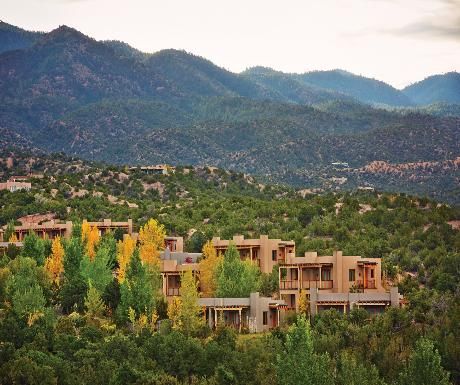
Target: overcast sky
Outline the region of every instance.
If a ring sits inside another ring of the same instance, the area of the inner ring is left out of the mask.
[[[73,27],[98,40],[112,39],[121,40],[145,52],[153,52],[167,48],[181,49],[206,57],[218,65],[237,72],[258,64],[287,72],[298,72],[339,68],[385,81],[399,88],[433,74],[460,70],[460,0],[277,0],[83,0],[0,0],[0,17],[3,21],[30,30],[49,31],[63,24]]]

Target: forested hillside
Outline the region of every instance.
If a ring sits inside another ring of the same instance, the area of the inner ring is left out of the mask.
[[[452,103],[460,103],[460,74],[456,72],[450,72],[443,75],[434,75],[411,85],[403,89],[404,94],[413,100],[418,104],[429,104],[437,102]]]
[[[411,104],[403,94],[384,83],[339,71],[286,74],[259,67],[237,74],[224,70],[205,59],[182,51],[167,50],[147,55],[121,42],[99,42],[64,25],[49,33],[33,33],[2,23],[0,66],[0,129],[8,135],[2,137],[2,146],[22,144],[53,152],[59,151],[93,160],[121,164],[171,163],[221,167],[263,176],[265,181],[286,183],[307,188],[350,190],[363,186],[427,195],[451,202],[457,202],[458,168],[456,163],[446,163],[450,171],[440,174],[434,171],[426,178],[415,168],[413,177],[403,184],[394,173],[376,178],[358,170],[377,160],[394,164],[454,161],[459,155],[460,118],[457,105],[436,104],[425,107],[399,107]],[[378,109],[367,104],[399,105],[392,109]],[[348,164],[347,170],[335,168],[332,163]]]
[[[401,194],[384,194],[376,192],[311,194],[282,187],[262,184],[252,177],[219,169],[182,166],[166,175],[145,175],[139,169],[90,163],[60,154],[45,155],[35,151],[13,150],[0,153],[2,176],[31,174],[31,191],[0,192],[0,224],[4,225],[32,213],[54,213],[56,217],[72,221],[133,218],[136,231],[149,222],[143,231],[160,231],[163,223],[167,234],[185,236],[187,251],[199,251],[212,236],[231,237],[235,234],[257,237],[261,234],[296,242],[296,252],[313,251],[323,255],[339,248],[347,255],[361,255],[367,258],[382,257],[385,278],[399,287],[407,302],[404,308],[392,308],[380,315],[370,315],[365,309],[355,309],[345,316],[332,309],[313,317],[310,326],[303,317],[289,316],[282,328],[261,336],[235,334],[233,330],[220,326],[214,332],[205,326],[193,303],[176,308],[157,295],[158,271],[142,259],[142,246],[127,253],[127,241],[116,244],[115,233],[93,239],[88,228],[76,226],[72,239],[51,242],[28,235],[22,252],[10,246],[0,260],[0,377],[5,384],[164,384],[298,384],[300,379],[309,378],[313,384],[425,384],[446,385],[460,382],[459,317],[460,212],[457,208]],[[192,284],[186,291],[188,298],[198,295]],[[277,290],[266,284],[261,291]],[[268,283],[269,276],[256,278]]]

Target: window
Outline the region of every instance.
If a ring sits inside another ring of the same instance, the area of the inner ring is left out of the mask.
[[[321,279],[324,281],[330,281],[331,279],[331,270],[327,269],[329,270],[322,270],[322,274],[320,275],[322,275]]]
[[[370,271],[370,275],[373,280],[374,277],[374,269],[371,269]]]
[[[349,280],[350,282],[355,281],[355,269],[349,269]]]
[[[264,311],[263,314],[263,325],[268,325],[268,311]]]
[[[272,261],[276,261],[277,259],[277,250],[272,250]]]

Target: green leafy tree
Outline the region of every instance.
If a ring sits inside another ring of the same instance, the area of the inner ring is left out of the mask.
[[[10,240],[15,233],[15,225],[13,220],[12,220],[8,222],[7,226],[3,235],[3,239],[5,243],[6,242],[10,241]]]
[[[134,310],[137,317],[142,314],[147,315],[154,314],[156,294],[153,288],[148,270],[148,266],[144,266],[141,261],[139,254],[139,250],[135,249],[130,261],[125,280],[120,287],[121,299],[117,310],[119,321],[124,322],[128,321],[128,313],[130,308]]]
[[[30,233],[25,236],[23,243],[23,249],[21,255],[24,257],[28,257],[34,259],[38,265],[43,266],[45,262],[46,255],[45,254],[45,248],[44,241],[38,237],[35,232],[31,231]]]
[[[69,313],[75,308],[79,311],[84,311],[84,302],[88,287],[86,279],[81,275],[80,266],[82,262],[84,250],[80,237],[73,237],[65,244],[64,267],[64,278],[60,294],[61,302],[64,312]]]
[[[285,385],[297,385],[301,384],[312,385],[328,385],[334,383],[334,377],[332,373],[331,362],[328,355],[325,354],[321,355],[314,352],[312,336],[309,323],[303,315],[297,317],[296,323],[291,326],[286,336],[286,340],[282,351],[277,358],[277,373],[278,383]]]
[[[248,297],[250,293],[260,290],[260,272],[258,268],[249,261],[241,261],[238,251],[235,245],[231,244],[227,250],[223,259],[216,269],[216,289],[215,293],[217,297]]]
[[[94,287],[96,288],[99,293],[104,293],[107,286],[113,279],[111,268],[110,269],[111,258],[109,251],[106,247],[99,247],[94,258],[92,260],[88,255],[83,256],[80,269],[82,277],[86,280],[87,283],[91,282]]]
[[[91,280],[89,283],[87,295],[85,301],[85,306],[87,314],[91,319],[97,318],[102,316],[106,308],[100,294],[97,289],[97,288],[92,285]]]
[[[14,313],[21,318],[26,318],[29,325],[34,323],[34,321],[44,315],[46,300],[43,289],[48,282],[44,278],[45,270],[41,267],[37,266],[36,261],[30,258],[21,257],[9,263],[9,267],[12,274],[7,278],[6,289],[7,297],[11,302]]]
[[[399,377],[398,385],[449,385],[449,373],[441,366],[441,356],[435,348],[433,342],[426,338],[422,338],[417,341],[415,350],[409,359],[408,365]]]
[[[345,352],[341,354],[337,367],[337,385],[357,385],[362,384],[385,385],[385,382],[380,377],[377,368],[372,365],[365,365],[357,360],[351,353]]]

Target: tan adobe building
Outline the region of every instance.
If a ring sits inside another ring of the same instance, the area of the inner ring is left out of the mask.
[[[10,192],[14,192],[18,191],[23,190],[29,191],[30,190],[32,186],[30,182],[26,182],[27,177],[10,177],[6,182],[2,183],[0,183],[0,190],[9,190]]]
[[[23,224],[19,226],[15,226],[15,234],[18,241],[22,241],[27,234],[31,231],[35,232],[40,237],[44,239],[53,239],[59,236],[63,238],[70,238],[74,224],[70,221],[65,221],[65,222],[53,219],[42,223],[30,222],[23,222]],[[128,234],[132,234],[133,230],[133,224],[131,219],[125,222],[112,222],[111,219],[104,219],[103,221],[97,222],[87,222],[92,226],[96,226],[98,229],[101,236],[108,231],[113,231],[117,229],[120,229]],[[6,226],[0,229],[0,241],[9,241],[3,239],[3,236]]]
[[[223,254],[228,248],[231,241],[239,251],[241,259],[248,259],[255,262],[262,272],[267,273],[271,273],[275,265],[284,263],[289,258],[295,257],[295,241],[284,241],[280,239],[269,239],[267,235],[261,235],[259,239],[246,239],[241,235],[235,235],[232,240],[221,240],[219,236],[212,239],[213,244],[217,251],[219,253]]]
[[[364,307],[371,311],[381,311],[387,306],[399,306],[400,297],[395,287],[389,292],[382,286],[381,258],[370,258],[366,259],[359,256],[343,256],[342,251],[335,251],[332,256],[318,256],[316,252],[307,252],[304,257],[296,257],[288,258],[285,263],[279,267],[279,274],[280,296],[285,299],[289,308],[298,310],[300,297],[305,295],[310,307],[311,314],[315,314],[320,310],[333,307],[346,312],[355,306]]]
[[[266,297],[260,297],[259,292],[250,293],[250,298],[199,298],[199,305],[203,307],[207,322],[210,328],[215,328],[221,322],[228,326],[233,327],[241,332],[244,329],[252,333],[264,332],[279,326],[283,320],[286,306],[283,300],[278,300]]]

